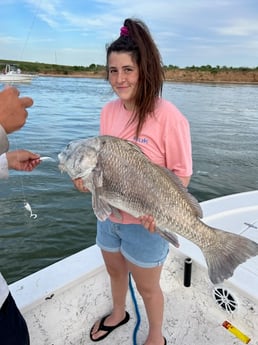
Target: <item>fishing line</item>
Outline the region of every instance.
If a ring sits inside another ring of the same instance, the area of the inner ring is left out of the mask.
[[[26,47],[28,43],[30,36],[36,20],[37,15],[39,11],[42,0],[39,0],[38,4],[35,11],[31,24],[31,25],[28,31],[27,36],[24,43],[23,47],[21,51],[20,57],[21,61]]]
[[[20,177],[19,175],[21,184],[23,197],[24,208],[29,212],[30,212],[30,218],[35,219],[37,218],[37,214],[33,213],[32,210],[32,209],[28,201],[27,202],[25,196],[24,187],[23,180],[21,176]]]
[[[40,0],[37,6],[29,29],[20,55],[20,60],[22,61],[23,56],[25,49],[27,46],[30,36],[36,20],[37,15],[39,11],[41,3],[42,0]],[[35,213],[33,213],[32,208],[28,201],[26,200],[23,179],[21,175],[19,175],[23,199],[23,205],[25,209],[29,212],[30,212],[30,218],[35,219],[37,218],[37,214]],[[19,154],[17,142],[17,141],[14,135],[14,143],[16,151],[17,161],[21,161],[19,159]],[[11,86],[13,86],[13,83],[10,83]]]

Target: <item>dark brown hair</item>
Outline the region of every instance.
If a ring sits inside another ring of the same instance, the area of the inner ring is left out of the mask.
[[[147,26],[139,19],[125,19],[124,24],[126,34],[121,33],[120,37],[110,44],[107,48],[106,65],[107,63],[107,81],[109,77],[108,63],[109,55],[113,52],[121,52],[130,53],[134,61],[138,65],[139,71],[139,81],[138,88],[136,92],[135,103],[135,108],[133,112],[133,116],[131,122],[137,121],[137,125],[136,136],[138,137],[144,123],[148,116],[153,114],[157,97],[161,96],[164,77],[164,72],[161,57],[158,49],[151,35]]]

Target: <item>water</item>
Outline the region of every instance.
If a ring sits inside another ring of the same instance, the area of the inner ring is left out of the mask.
[[[61,174],[55,162],[45,161],[32,173],[16,172],[12,171],[8,180],[0,180],[0,206],[1,210],[0,221],[2,225],[0,232],[0,269],[7,280],[10,283],[95,243],[95,232],[96,220],[91,208],[91,200],[90,195],[78,192],[73,186],[68,176]],[[177,105],[190,121],[192,137],[194,170],[189,190],[201,201],[228,194],[258,189],[257,135],[258,131],[258,103],[257,96],[258,86],[243,85],[181,84],[166,83],[162,95]],[[107,82],[98,79],[55,78],[41,77],[34,80],[31,84],[18,86],[22,95],[28,95],[34,98],[34,104],[29,113],[29,118],[24,128],[18,132],[10,135],[11,149],[25,148],[57,160],[57,155],[66,145],[71,140],[97,135],[98,131],[100,111],[103,105],[111,99],[113,95]],[[23,208],[24,199],[29,202],[33,212],[38,214],[36,221],[30,218],[30,213]]]

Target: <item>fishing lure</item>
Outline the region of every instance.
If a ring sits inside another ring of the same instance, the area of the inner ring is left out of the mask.
[[[30,211],[30,218],[35,219],[37,219],[37,214],[32,212],[32,209],[29,203],[30,202],[24,201],[24,207],[29,213]],[[43,156],[45,157],[40,157],[40,160],[43,161],[56,161],[52,158],[47,156]],[[23,182],[22,184],[22,190],[23,188]],[[24,195],[24,192],[23,193]]]
[[[40,157],[40,161],[56,161],[54,159],[48,156],[43,156],[45,157]]]
[[[37,214],[33,213],[32,210],[32,209],[29,203],[25,201],[24,204],[24,208],[28,211],[30,212],[30,218],[35,219],[37,218]]]

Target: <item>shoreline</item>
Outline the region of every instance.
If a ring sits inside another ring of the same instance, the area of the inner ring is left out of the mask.
[[[165,71],[165,81],[169,82],[196,83],[213,83],[228,84],[226,83],[235,84],[251,84],[255,85],[258,84],[258,70],[246,71],[233,71],[228,70],[224,71],[223,70],[214,72],[210,71],[200,71],[185,69],[176,69],[174,70],[169,70]],[[64,74],[56,73],[39,73],[38,76],[49,77],[84,78],[105,79],[105,70],[100,72],[84,72]]]

